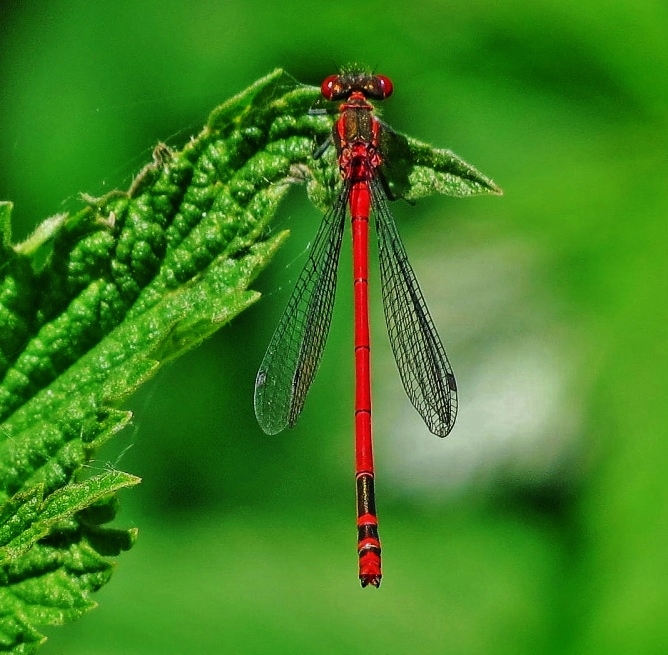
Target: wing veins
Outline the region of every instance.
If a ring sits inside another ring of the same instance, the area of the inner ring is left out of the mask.
[[[347,189],[345,187],[333,207],[323,218],[307,260],[298,278],[290,298],[269,344],[256,378],[254,403],[257,420],[265,433],[274,434],[294,425],[301,411],[320,362],[331,323],[336,287],[338,264],[346,213]]]
[[[422,417],[430,431],[438,436],[445,437],[453,427],[457,410],[457,398],[455,378],[440,338],[437,332],[392,216],[386,206],[385,198],[379,180],[374,180],[372,184],[373,203],[378,239],[381,284],[384,310],[390,342],[403,385],[410,400]]]

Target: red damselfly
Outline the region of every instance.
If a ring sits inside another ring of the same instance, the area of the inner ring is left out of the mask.
[[[261,364],[255,384],[255,412],[261,428],[268,434],[274,434],[296,423],[319,364],[330,325],[335,292],[338,263],[347,210],[351,217],[353,250],[356,476],[359,576],[362,586],[379,586],[381,579],[381,553],[375,504],[371,412],[368,282],[368,224],[373,212],[377,229],[382,296],[389,338],[406,393],[432,433],[445,438],[454,425],[457,407],[455,378],[387,204],[383,174],[383,142],[389,131],[374,114],[373,101],[385,100],[392,94],[393,84],[387,77],[357,71],[326,77],[320,89],[326,101],[340,102],[338,118],[333,127],[332,142],[336,148],[343,187],[338,198],[323,219],[307,260]]]

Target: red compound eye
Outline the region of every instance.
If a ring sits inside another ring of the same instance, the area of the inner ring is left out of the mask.
[[[364,93],[365,97],[375,100],[383,100],[389,97],[393,91],[393,85],[391,81],[388,77],[380,75],[368,75],[359,79],[358,82],[359,89]]]
[[[382,75],[377,75],[373,77],[375,77],[377,82],[379,94],[379,98],[385,99],[389,97],[393,92],[393,84],[391,80],[387,77]]]
[[[324,80],[321,85],[321,92],[324,98],[328,100],[336,100],[341,92],[340,75],[331,75]]]

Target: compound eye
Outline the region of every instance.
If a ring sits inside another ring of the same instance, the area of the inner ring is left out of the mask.
[[[339,98],[342,91],[342,87],[339,75],[330,75],[321,83],[321,93],[324,98],[331,101]]]
[[[377,75],[375,76],[377,84],[379,96],[380,98],[385,99],[389,97],[393,92],[393,84],[391,80],[387,77],[382,75]]]

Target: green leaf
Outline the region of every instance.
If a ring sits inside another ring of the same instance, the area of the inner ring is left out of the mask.
[[[139,478],[117,471],[111,471],[67,486],[44,498],[42,484],[20,492],[0,510],[0,605],[3,609],[0,619],[0,645],[17,647],[21,639],[29,642],[25,651],[13,650],[9,652],[30,652],[42,641],[33,626],[40,624],[60,624],[77,617],[96,605],[88,596],[108,580],[113,566],[105,557],[130,548],[136,537],[136,530],[121,531],[101,528],[90,521],[83,510],[94,511],[96,502],[100,508],[113,508],[109,494],[139,482]],[[107,511],[104,519],[111,520],[115,513]]]
[[[383,169],[392,196],[413,200],[435,193],[458,197],[463,197],[486,194],[502,195],[501,189],[491,180],[450,150],[436,148],[417,140],[396,132],[391,132],[382,144],[385,157]]]
[[[70,519],[75,513],[86,509],[106,496],[125,487],[139,483],[139,479],[126,473],[115,471],[89,478],[81,482],[70,484],[43,498],[43,485],[37,485],[17,494],[0,509],[0,566],[18,558],[25,553],[41,538],[51,533],[53,527],[65,519]]]
[[[133,415],[117,407],[165,363],[197,345],[259,298],[249,286],[288,234],[270,234],[268,224],[291,183],[306,182],[310,198],[321,208],[336,194],[341,181],[333,147],[316,160],[313,147],[330,139],[333,116],[309,111],[318,98],[319,89],[300,84],[278,69],[214,110],[203,130],[178,152],[161,143],[127,192],[115,191],[101,198],[82,196],[83,210],[46,219],[24,243],[11,245],[10,202],[0,203],[0,578],[0,651],[30,654],[42,640],[36,625],[63,623],[94,607],[89,595],[110,578],[112,557],[131,547],[137,531],[105,528],[115,515],[118,503],[112,494],[140,480],[115,470],[91,477],[81,475],[98,446],[129,423]],[[412,199],[434,191],[454,195],[500,192],[493,183],[449,151],[437,150],[401,135],[394,135],[384,171],[392,194]]]
[[[11,242],[11,213],[13,206],[11,202],[5,201],[0,201],[0,261],[3,261],[7,255]]]

